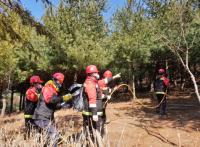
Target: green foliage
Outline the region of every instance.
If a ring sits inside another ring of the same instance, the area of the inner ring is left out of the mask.
[[[63,63],[65,63],[61,68],[74,70],[73,68],[77,69],[82,69],[89,64],[96,64],[100,66],[105,66],[109,62],[109,58],[107,58],[107,49],[103,48],[105,47],[106,32],[104,31],[105,23],[101,14],[104,8],[104,1],[87,0],[81,1],[70,1],[61,1],[58,7],[52,10],[50,9],[46,10],[46,14],[43,19],[45,24],[51,31],[56,36],[57,40],[61,46],[62,50],[58,51],[56,48],[52,50],[53,54],[55,51],[57,54],[62,53],[56,57],[55,56],[56,60],[64,59]],[[66,57],[68,58],[63,58]]]
[[[176,58],[169,49],[178,46],[180,47],[178,51],[182,57],[185,55],[185,49],[189,47],[189,62],[194,65],[199,64],[200,58],[200,39],[200,34],[199,30],[200,26],[200,14],[198,1],[193,0],[185,1],[174,1],[176,0],[166,1],[160,0],[136,1],[128,0],[126,6],[117,10],[112,19],[112,26],[110,30],[102,15],[106,6],[106,0],[60,0],[59,7],[53,7],[49,5],[43,18],[43,24],[36,22],[27,11],[23,10],[19,2],[10,8],[0,2],[1,9],[0,14],[0,75],[1,79],[11,77],[13,81],[22,81],[32,74],[44,71],[51,72],[57,70],[69,70],[78,71],[83,70],[88,64],[95,64],[101,69],[109,68],[116,72],[122,72],[127,79],[131,79],[134,73],[136,79],[140,79],[148,74],[150,75],[154,74],[157,68],[166,66],[164,61],[177,62]]]
[[[5,8],[1,14],[0,12],[0,45],[1,43],[0,50],[0,69],[1,79],[6,80],[10,77],[14,80],[21,81],[25,80],[29,75],[36,71],[41,70],[45,70],[48,66],[48,60],[45,59],[47,59],[46,52],[48,52],[48,44],[46,37],[43,35],[38,35],[35,28],[28,25],[23,25],[22,20],[18,14],[11,10],[5,7]]]
[[[115,53],[115,60],[112,65],[117,65],[119,69],[123,70],[125,72],[123,73],[128,73],[129,78],[132,78],[131,74],[140,75],[145,72],[140,69],[141,65],[148,64],[149,64],[149,59],[151,55],[151,49],[155,47],[151,35],[151,31],[148,27],[148,19],[145,18],[145,14],[143,9],[140,9],[140,11],[135,12],[129,9],[131,8],[129,7],[117,11],[114,17],[114,21],[115,27],[114,31],[112,35],[112,40],[113,46]]]
[[[152,2],[151,2],[148,3],[148,7],[150,11],[152,19],[150,27],[155,32],[154,36],[155,40],[157,40],[155,43],[159,44],[163,48],[168,48],[172,50],[177,56],[182,58],[184,63],[187,65],[188,63],[187,59],[189,58],[189,62],[193,64],[197,64],[199,60],[199,54],[200,50],[196,48],[199,48],[199,40],[200,16],[199,1],[187,1],[185,0],[165,2],[159,0]],[[189,51],[189,57],[186,56]]]

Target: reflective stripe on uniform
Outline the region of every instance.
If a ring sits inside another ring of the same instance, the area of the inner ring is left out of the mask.
[[[32,115],[24,115],[24,118],[32,118]]]
[[[96,104],[89,104],[90,109],[91,108],[95,108],[96,106]]]
[[[82,113],[83,115],[92,116],[92,112],[88,112],[84,111]]]
[[[99,116],[102,116],[103,114],[103,112],[97,112],[98,117]]]
[[[167,94],[164,92],[156,92],[156,94]]]
[[[83,115],[92,116],[92,112],[88,112],[84,111],[82,113]],[[103,114],[103,112],[97,112],[98,117],[99,116],[102,116]]]

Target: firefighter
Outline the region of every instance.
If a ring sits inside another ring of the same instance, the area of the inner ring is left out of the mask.
[[[99,85],[102,95],[101,96],[103,103],[103,113],[102,120],[104,125],[106,122],[106,105],[108,104],[105,102],[111,98],[112,87],[113,89],[115,85],[114,82],[114,80],[121,77],[120,73],[114,76],[113,76],[111,71],[110,70],[106,70],[103,75],[103,78],[102,79],[98,81],[98,85]],[[104,128],[102,131],[103,131],[102,134],[103,136],[104,132]]]
[[[31,85],[29,89],[26,91],[25,104],[24,114],[25,122],[25,127],[26,135],[30,136],[30,131],[33,126],[34,128],[34,122],[32,118],[33,113],[34,115],[35,108],[36,108],[39,97],[39,95],[41,91],[42,87],[41,83],[43,83],[43,82],[40,78],[40,77],[35,75],[30,78],[30,85]]]
[[[102,125],[102,121],[101,118],[103,114],[103,107],[101,98],[101,94],[100,90],[98,86],[98,81],[100,77],[99,74],[99,72],[96,66],[94,65],[90,65],[86,67],[86,72],[87,76],[85,81],[84,84],[84,89],[83,93],[84,101],[84,109],[82,113],[83,118],[83,122],[84,132],[86,132],[86,138],[91,137],[92,141],[94,141],[94,131],[99,133],[100,134],[102,128],[101,123]]]
[[[169,85],[169,79],[164,75],[166,74],[164,69],[159,69],[158,72],[158,77],[157,77],[155,82],[154,84],[154,88],[158,103],[159,104],[161,104],[157,107],[156,112],[159,113],[162,117],[163,115],[167,116],[166,110],[167,102],[166,98],[167,90],[167,89]]]
[[[34,118],[34,123],[42,130],[46,130],[46,131],[48,138],[49,139],[53,142],[53,146],[57,146],[57,144],[59,137],[57,131],[55,127],[54,114],[55,110],[60,109],[61,107],[61,103],[69,101],[72,97],[72,95],[71,94],[67,94],[63,96],[59,96],[58,93],[59,92],[61,87],[64,80],[64,75],[61,73],[58,72],[54,74],[53,73],[52,80],[49,80],[42,89],[39,101],[35,110],[33,118]]]

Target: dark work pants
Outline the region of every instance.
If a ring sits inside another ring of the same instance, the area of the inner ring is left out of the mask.
[[[53,147],[57,147],[57,145],[59,137],[58,133],[55,126],[53,122],[49,120],[36,120],[34,121],[37,126],[42,129],[43,132],[44,130],[48,138],[47,140],[48,140],[47,146],[50,141],[54,142],[53,143]]]
[[[101,134],[102,129],[104,128],[102,121],[102,117],[100,116],[98,116],[98,121],[96,122],[92,120],[92,116],[82,115],[83,117],[83,125],[84,131],[86,135],[86,137],[90,136],[93,142],[94,140],[94,131],[96,131],[96,130]]]
[[[164,94],[156,94],[157,100],[159,105],[160,104],[159,106],[158,106],[156,111],[161,115],[166,115],[167,114],[166,111],[167,103],[166,99],[166,95]],[[160,105],[161,100],[162,102],[161,104]],[[162,100],[164,98],[163,102]]]
[[[25,133],[25,138],[29,138],[30,137],[30,133],[31,131],[34,127],[35,126],[34,121],[32,118],[25,118],[25,131],[26,135]]]

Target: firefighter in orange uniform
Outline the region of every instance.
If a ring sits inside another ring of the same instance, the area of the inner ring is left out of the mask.
[[[71,100],[72,96],[71,94],[67,94],[63,96],[59,96],[58,92],[59,92],[64,80],[64,76],[62,73],[56,72],[58,73],[54,73],[52,77],[52,80],[49,80],[42,89],[42,90],[39,101],[35,110],[33,118],[34,118],[34,122],[37,126],[38,127],[43,130],[46,130],[47,132],[48,139],[53,142],[53,146],[56,147],[59,137],[58,133],[55,126],[54,112],[59,109],[62,108],[62,102],[69,102],[67,101]],[[47,145],[49,143],[48,141]]]
[[[159,69],[158,72],[159,75],[154,84],[155,93],[157,98],[158,104],[160,104],[158,108],[157,107],[156,112],[160,114],[161,116],[165,115],[165,116],[167,115],[166,111],[167,103],[166,94],[167,96],[167,89],[169,85],[169,80],[165,75],[165,70],[163,69]]]
[[[120,73],[114,76],[113,75],[111,71],[109,70],[108,70],[104,72],[103,77],[102,79],[98,81],[98,84],[101,91],[101,96],[103,105],[103,109],[102,122],[103,124],[102,125],[103,127],[106,122],[106,109],[107,103],[105,102],[111,98],[111,95],[112,89],[114,86],[114,80],[119,78],[121,77]],[[104,130],[104,126],[101,133],[103,137],[105,131]]]
[[[25,122],[25,129],[28,136],[30,136],[30,131],[33,126],[34,126],[34,122],[32,118],[33,115],[36,107],[42,87],[41,83],[43,82],[40,78],[40,77],[35,75],[30,78],[30,85],[31,85],[29,89],[26,91],[25,104],[24,114]]]
[[[97,68],[95,65],[90,65],[86,67],[86,72],[87,76],[85,81],[84,84],[84,90],[83,94],[84,100],[84,109],[82,113],[83,119],[83,124],[84,130],[87,134],[87,138],[88,136],[88,135],[94,140],[94,134],[93,130],[98,131],[100,134],[102,126],[101,128],[101,126],[102,122],[101,117],[103,114],[103,107],[101,98],[101,94],[100,90],[98,86],[98,79],[100,78],[98,69]],[[89,135],[88,133],[89,131]]]

